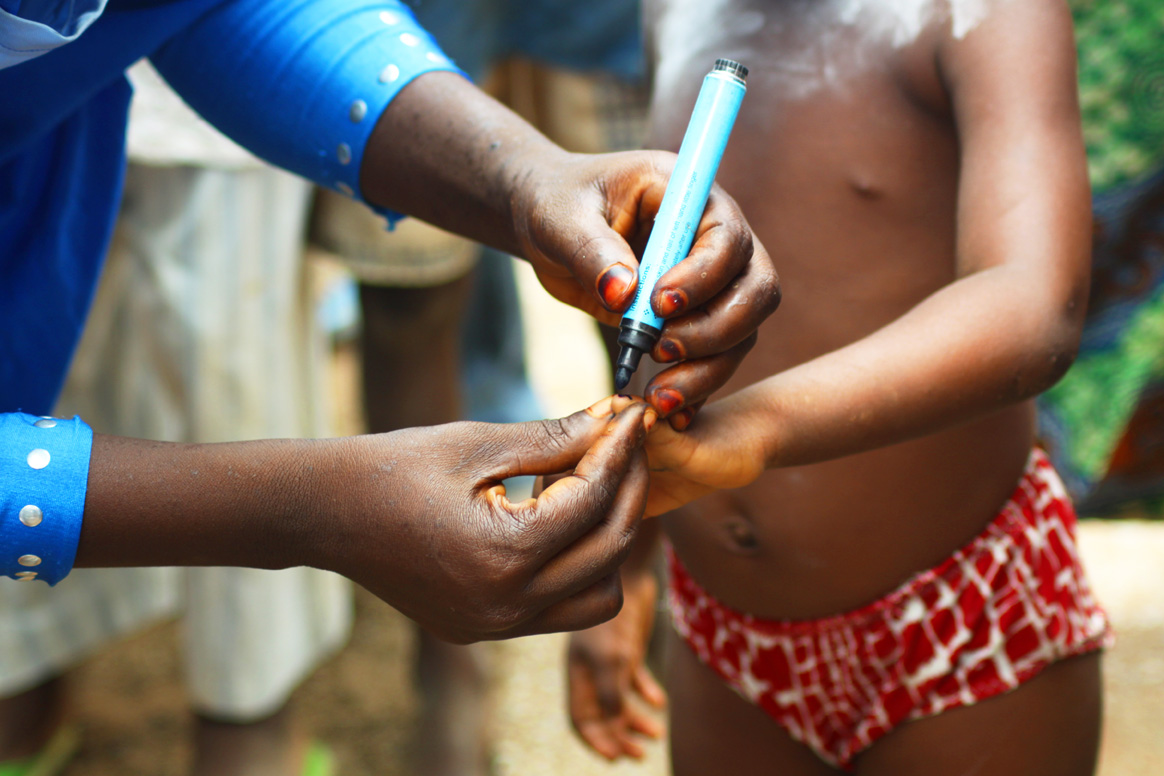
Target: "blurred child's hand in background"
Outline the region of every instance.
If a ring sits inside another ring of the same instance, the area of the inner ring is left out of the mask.
[[[653,626],[658,584],[649,568],[631,570],[625,566],[622,573],[624,601],[621,611],[614,619],[595,627],[572,634],[568,654],[568,675],[569,709],[573,726],[586,745],[608,760],[624,757],[643,758],[642,737],[657,739],[663,735],[663,725],[643,707],[643,702],[656,709],[662,708],[667,700],[665,694],[645,664],[645,657]]]

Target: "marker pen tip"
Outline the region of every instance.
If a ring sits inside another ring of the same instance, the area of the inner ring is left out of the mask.
[[[623,390],[630,381],[633,373],[630,369],[621,366],[616,369],[614,378],[614,382],[616,390]]]

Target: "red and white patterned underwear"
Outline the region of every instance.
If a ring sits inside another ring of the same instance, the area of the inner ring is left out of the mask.
[[[920,573],[882,599],[849,613],[811,621],[763,620],[725,607],[698,586],[671,550],[669,602],[675,627],[697,656],[738,693],[767,712],[794,737],[828,763],[848,770],[857,754],[901,723],[977,702],[1015,688],[1052,663],[1110,645],[1113,639],[1107,617],[1094,599],[1080,563],[1075,542],[1076,515],[1059,478],[1041,450],[1033,450],[1020,483],[1005,506],[980,535],[935,568]]]

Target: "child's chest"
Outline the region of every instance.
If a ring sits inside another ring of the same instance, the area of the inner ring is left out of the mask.
[[[717,57],[732,57],[749,67],[748,88],[718,179],[741,203],[750,220],[766,220],[751,201],[769,210],[778,200],[786,217],[797,221],[797,208],[829,209],[835,215],[851,204],[855,215],[875,209],[883,223],[889,207],[912,218],[933,216],[935,208],[952,209],[951,197],[957,185],[958,149],[956,133],[934,61],[934,23],[924,24],[901,9],[911,3],[881,0],[657,0],[646,5],[656,71],[649,146],[677,151],[704,75]]]

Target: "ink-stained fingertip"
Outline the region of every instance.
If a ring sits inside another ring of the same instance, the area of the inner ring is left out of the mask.
[[[672,288],[668,289],[656,290],[654,302],[654,307],[660,316],[666,318],[674,316],[686,310],[689,300],[687,294],[681,289]]]
[[[636,401],[635,397],[627,395],[618,394],[610,398],[612,412],[619,413],[635,403]]]
[[[627,307],[632,300],[633,292],[636,288],[637,274],[634,269],[625,264],[616,263],[606,268],[599,276],[596,282],[596,289],[600,299],[605,307],[612,312],[620,312]]]
[[[656,346],[656,351],[653,355],[659,363],[669,363],[678,361],[683,359],[684,353],[681,345],[677,342],[669,338],[662,338]]]
[[[667,388],[661,388],[650,392],[646,399],[661,416],[666,417],[674,413],[684,402],[684,398],[678,391]]]

